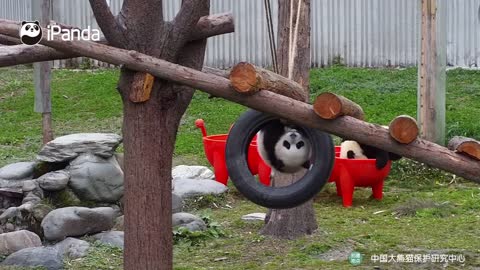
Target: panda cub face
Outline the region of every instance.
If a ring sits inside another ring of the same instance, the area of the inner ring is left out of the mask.
[[[310,142],[301,129],[294,126],[289,126],[284,124],[279,120],[274,120],[270,122],[258,132],[257,143],[259,153],[263,160],[272,168],[280,172],[291,173],[299,171],[302,167],[308,169],[310,164],[311,150]]]
[[[23,43],[27,45],[34,45],[40,42],[40,41],[42,37],[42,30],[40,26],[38,21],[31,22],[25,21],[23,21],[22,24],[20,31],[20,38],[22,42]]]

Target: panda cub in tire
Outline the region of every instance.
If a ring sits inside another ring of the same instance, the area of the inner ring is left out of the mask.
[[[257,145],[258,151],[263,160],[274,170],[285,173],[293,173],[299,171],[302,167],[307,169],[310,167],[311,149],[311,145],[309,140],[306,136],[302,129],[296,126],[284,125],[281,120],[276,119],[269,122],[258,132],[257,139]]]

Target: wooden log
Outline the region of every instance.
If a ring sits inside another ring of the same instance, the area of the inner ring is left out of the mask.
[[[301,101],[306,101],[308,97],[301,85],[278,74],[245,62],[241,62],[233,67],[229,76],[231,84],[236,91],[243,94],[252,94],[262,90],[266,90],[280,94]]]
[[[480,142],[476,140],[470,138],[459,136],[455,136],[450,140],[448,144],[448,148],[453,151],[455,151],[459,153],[464,154],[477,160],[480,160]]]
[[[134,77],[129,98],[132,102],[137,103],[148,101],[150,98],[151,92],[154,82],[154,76],[148,73],[142,72],[138,72],[134,74]]]
[[[392,120],[389,126],[389,130],[390,136],[398,142],[404,144],[409,144],[417,138],[419,133],[419,129],[417,123],[415,119],[407,115],[401,115]]]
[[[343,97],[343,96],[328,92],[326,92],[319,95],[316,99],[313,106],[315,113],[319,116],[324,119],[335,119],[341,116],[345,116],[346,115],[362,120],[364,119],[364,113],[362,108],[357,104],[347,98]]]
[[[11,37],[9,36],[4,35],[0,35],[0,44],[3,45],[18,45],[22,44],[20,40],[21,39]]]
[[[409,144],[399,144],[391,138],[387,129],[349,116],[340,117],[334,120],[324,120],[318,117],[313,110],[312,105],[281,95],[268,91],[263,91],[251,96],[247,96],[234,91],[228,79],[176,64],[133,51],[129,51],[87,41],[64,42],[59,39],[50,41],[42,39],[42,43],[57,49],[68,51],[87,56],[98,60],[115,64],[124,64],[127,68],[138,71],[148,72],[158,78],[171,81],[189,86],[263,112],[272,114],[297,124],[306,126],[344,137],[394,153],[458,175],[475,182],[480,183],[480,163],[437,144],[422,139],[418,139]],[[19,24],[12,24],[0,19],[0,34],[14,35],[18,33]]]
[[[83,56],[78,54],[69,52],[62,52],[40,45],[28,46],[30,45],[17,45],[22,44],[18,38],[18,33],[16,34],[11,33],[10,35],[0,35],[0,44],[7,45],[14,45],[16,46],[3,47],[0,51],[0,67],[10,66],[38,62],[74,58]],[[190,36],[189,41],[193,41],[219,35],[234,32],[234,21],[232,13],[220,13],[222,14],[217,14],[201,17],[194,30],[192,30],[192,36]],[[56,23],[63,28],[70,29],[77,29],[77,27]],[[14,24],[19,22],[7,20],[0,20],[3,22],[12,23]],[[98,42],[102,44],[107,44],[106,40],[104,38]],[[32,61],[32,59],[39,59],[36,61]],[[43,33],[47,33],[45,28]]]

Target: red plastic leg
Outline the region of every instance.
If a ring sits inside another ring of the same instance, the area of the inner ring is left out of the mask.
[[[267,186],[270,186],[270,182],[271,168],[264,164],[260,163],[258,166],[258,171],[259,179],[261,183]]]
[[[378,199],[376,200],[381,200],[383,196],[383,190],[384,180],[382,180],[380,181],[372,187],[373,198]]]
[[[228,177],[228,172],[226,167],[226,163],[223,157],[219,154],[215,153],[214,158],[214,170],[216,181],[217,181],[225,185],[227,185]]]
[[[342,198],[344,207],[348,207],[352,206],[353,197],[354,189],[354,183],[352,178],[349,173],[345,170],[342,170],[342,171],[339,178],[341,189]]]
[[[340,197],[342,196],[342,192],[341,185],[339,180],[335,181],[335,182],[337,194],[337,196],[341,196]]]

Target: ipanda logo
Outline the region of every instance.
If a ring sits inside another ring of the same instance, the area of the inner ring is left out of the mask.
[[[89,26],[85,29],[82,30],[78,29],[63,29],[58,25],[47,25],[47,40],[54,40],[57,35],[64,41],[74,41],[78,40],[95,41],[100,41],[100,31],[97,29],[93,29]],[[37,44],[42,40],[43,33],[38,21],[22,21],[22,26],[21,26],[19,35],[22,42],[27,45],[33,45]]]

